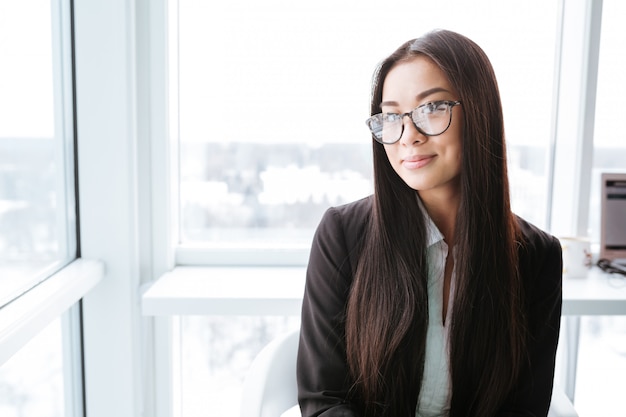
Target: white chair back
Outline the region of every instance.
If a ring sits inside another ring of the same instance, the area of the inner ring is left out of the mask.
[[[271,342],[256,356],[244,381],[242,402],[240,412],[240,417],[279,417],[283,413],[297,404],[296,362],[299,336],[299,330],[297,330],[277,338]]]
[[[279,417],[297,405],[296,363],[299,335],[299,329],[277,338],[268,344],[255,358],[246,377],[244,384],[240,417]],[[548,417],[579,417],[570,400],[560,388],[554,387],[553,395]]]

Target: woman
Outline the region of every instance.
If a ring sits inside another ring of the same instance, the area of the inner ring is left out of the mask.
[[[512,214],[510,207],[502,110],[496,79],[488,58],[477,44],[457,33],[440,30],[408,42],[381,63],[374,77],[370,118],[367,123],[372,131],[375,187],[373,196],[327,211],[317,229],[310,256],[304,300],[298,362],[299,401],[303,416],[343,417],[464,416],[546,416],[550,402],[561,311],[561,247],[556,239]]]

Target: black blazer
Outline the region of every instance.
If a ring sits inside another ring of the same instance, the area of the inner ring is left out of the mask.
[[[372,196],[355,202],[328,210],[321,221],[314,236],[307,272],[297,364],[298,395],[303,417],[360,417],[348,401],[348,390],[352,384],[347,367],[345,349],[344,310],[360,253],[361,242],[372,207]],[[497,416],[546,416],[551,399],[556,349],[559,335],[562,295],[561,288],[562,267],[561,248],[558,240],[519,218],[520,229],[526,241],[520,250],[520,269],[525,283],[529,306],[528,310],[530,338],[528,343],[530,358],[530,367],[524,369],[516,390]]]

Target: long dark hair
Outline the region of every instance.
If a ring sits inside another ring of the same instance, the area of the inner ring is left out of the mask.
[[[398,63],[419,55],[428,57],[442,70],[462,102],[463,146],[460,180],[460,206],[457,216],[455,236],[455,284],[454,303],[450,322],[451,416],[492,416],[511,393],[525,359],[526,322],[523,305],[523,290],[518,270],[518,232],[516,218],[511,212],[501,103],[495,74],[487,56],[480,47],[466,37],[450,31],[438,30],[404,44],[380,64],[374,76],[371,101],[371,115],[380,112],[383,83],[389,71]],[[354,383],[354,394],[365,416],[413,416],[421,387],[428,319],[427,273],[425,239],[425,225],[416,194],[394,171],[381,144],[372,139],[375,187],[372,215],[347,305],[346,320],[347,359]]]

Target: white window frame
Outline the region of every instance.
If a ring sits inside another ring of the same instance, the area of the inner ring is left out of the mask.
[[[54,272],[30,289],[0,308],[0,365],[19,351],[55,319],[62,318],[63,328],[63,377],[66,382],[65,391],[65,415],[78,417],[83,415],[83,408],[81,360],[79,301],[100,282],[104,275],[104,265],[101,261],[79,258],[62,260],[55,265]],[[72,49],[66,47],[71,36],[71,10],[70,1],[51,2],[53,73],[55,137],[66,138],[66,145],[57,151],[56,159],[63,162],[63,169],[58,176],[56,189],[58,193],[59,204],[67,210],[68,226],[58,228],[59,243],[62,253],[76,254],[77,244],[75,206],[74,175],[70,174],[75,172],[73,146],[68,142],[74,138],[73,71],[66,66],[72,62]]]
[[[152,230],[152,214],[151,165],[160,161],[150,151],[151,143],[162,143],[156,138],[151,138],[151,126],[141,121],[148,120],[145,105],[151,97],[141,97],[137,91],[149,91],[150,83],[142,78],[140,72],[151,57],[138,47],[150,34],[138,32],[147,16],[144,11],[164,2],[117,0],[102,2],[75,0],[74,5],[79,192],[81,223],[81,251],[83,257],[101,259],[107,267],[103,282],[83,298],[83,317],[85,408],[87,417],[104,416],[132,417],[155,414],[151,401],[154,364],[150,346],[152,320],[142,319],[139,312],[141,282],[150,279],[161,261],[167,264],[167,257],[153,257],[153,251],[168,239],[159,235],[162,229]],[[153,99],[159,93],[160,89],[151,94]]]
[[[587,232],[593,158],[594,126],[602,12],[602,0],[561,0],[560,50],[556,65],[553,138],[553,159],[550,190],[551,208],[549,226],[550,231],[557,236],[586,236]]]
[[[6,305],[0,311],[0,364],[5,362],[22,347],[49,324],[75,304],[98,283],[104,274],[104,267],[101,262],[81,259],[77,259],[51,276],[29,291]]]
[[[557,236],[587,236],[593,159],[595,110],[602,12],[602,0],[561,0],[560,40],[555,75],[555,87],[553,139],[553,158],[549,196],[550,200],[549,230]],[[561,364],[559,377],[566,394],[573,402],[575,394],[580,328],[580,316],[566,316],[562,328],[558,356]]]
[[[3,363],[56,317],[80,299],[83,293],[90,288],[90,277],[86,281],[81,278],[73,280],[85,266],[85,262],[75,261],[71,263],[71,259],[64,259],[56,262],[46,270],[51,274],[38,283],[33,283],[33,287],[24,289],[24,293],[0,308],[0,364]],[[65,138],[67,129],[73,129],[71,85],[71,71],[64,67],[70,61],[70,52],[63,45],[69,34],[70,27],[65,20],[69,13],[66,2],[56,2],[51,5],[52,32],[54,36],[52,40],[54,105],[55,115],[55,137]],[[64,173],[73,171],[73,155],[67,150],[72,147],[68,145],[57,151],[56,157],[67,164],[59,174],[55,190],[60,193],[59,200],[66,201],[67,190],[65,186],[73,177],[68,179]],[[75,253],[75,243],[70,243],[72,231],[60,226],[58,235],[62,237],[59,243],[61,253]],[[73,190],[73,184],[68,188]],[[90,267],[98,267],[94,264]]]

